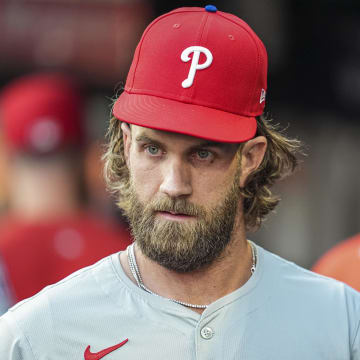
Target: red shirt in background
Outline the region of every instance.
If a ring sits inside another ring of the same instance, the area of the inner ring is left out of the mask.
[[[342,242],[341,242],[322,256],[313,267],[312,270],[323,275],[334,278],[348,284],[356,290],[360,291],[360,234],[357,235]]]
[[[128,230],[123,226],[119,226],[100,218],[82,214],[77,217],[45,223],[22,224],[13,220],[2,221],[2,229],[0,229],[0,253],[8,275],[9,286],[12,290],[16,302],[35,294],[44,287],[60,280],[78,269],[92,264],[106,256],[124,249],[131,243],[131,238]]]

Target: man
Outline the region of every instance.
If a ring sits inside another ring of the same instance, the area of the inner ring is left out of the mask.
[[[69,77],[59,73],[39,73],[29,75],[16,79],[5,86],[0,95],[0,124],[4,138],[4,150],[7,166],[8,214],[0,218],[0,255],[3,269],[2,284],[8,283],[9,291],[5,292],[6,286],[2,286],[4,294],[11,293],[13,301],[10,305],[33,295],[48,285],[56,282],[75,271],[119,250],[124,249],[130,242],[130,235],[125,229],[87,211],[83,196],[85,192],[82,177],[83,156],[86,140],[85,132],[84,105],[81,93],[74,82]]]
[[[360,299],[358,294],[343,284],[309,272],[268,252],[246,239],[246,231],[257,227],[278,201],[270,192],[269,185],[295,168],[298,143],[277,132],[262,115],[265,100],[267,61],[265,47],[247,24],[233,15],[220,12],[213,5],[205,8],[181,8],[159,17],[146,29],[136,51],[124,91],[115,104],[109,131],[109,145],[105,156],[107,178],[110,188],[118,194],[119,204],[129,219],[136,242],[125,251],[115,254],[43,291],[33,298],[14,307],[1,320],[0,331],[7,335],[0,340],[2,355],[11,359],[167,359],[360,359],[359,323],[360,319]]]
[[[357,234],[339,243],[326,252],[314,265],[312,269],[315,272],[344,282],[358,291],[360,291],[360,234]]]

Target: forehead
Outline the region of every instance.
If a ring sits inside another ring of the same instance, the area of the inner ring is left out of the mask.
[[[217,142],[205,139],[183,134],[172,132],[147,128],[135,125],[131,125],[131,129],[132,137],[135,141],[141,141],[152,140],[165,145],[169,144],[174,144],[186,146],[190,147],[205,146],[215,147],[220,148],[226,150],[235,150],[239,147],[239,143],[227,143]]]

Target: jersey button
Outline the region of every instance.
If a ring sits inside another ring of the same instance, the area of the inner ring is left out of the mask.
[[[207,340],[211,339],[214,335],[214,333],[213,329],[207,326],[205,327],[203,327],[200,332],[202,338]]]

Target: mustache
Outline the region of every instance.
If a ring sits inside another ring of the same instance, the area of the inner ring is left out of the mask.
[[[163,199],[159,199],[155,200],[148,205],[146,210],[152,213],[159,212],[166,212],[186,215],[190,216],[203,217],[206,215],[206,211],[202,206],[193,204],[184,199],[175,199],[165,198]]]

